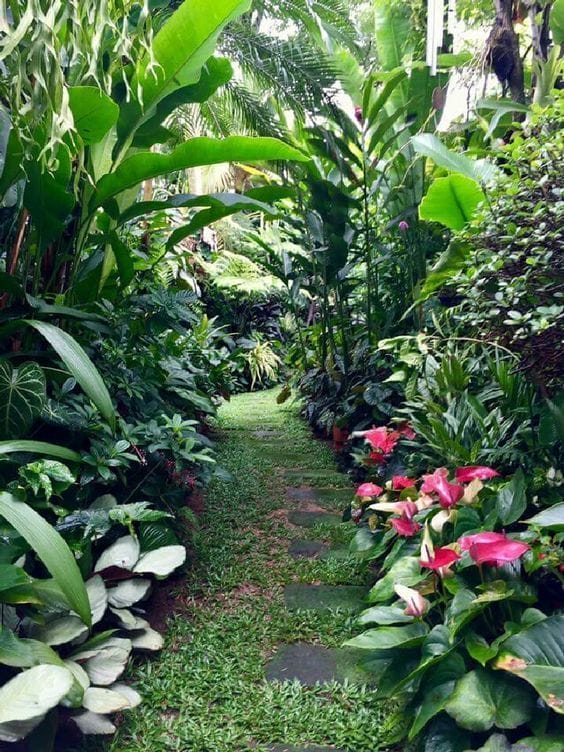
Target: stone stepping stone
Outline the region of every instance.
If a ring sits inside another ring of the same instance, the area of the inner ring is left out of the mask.
[[[341,508],[351,501],[354,495],[354,490],[347,488],[319,488],[304,486],[302,487],[296,487],[288,488],[286,492],[287,498],[298,503],[303,502],[322,504],[332,504]]]
[[[296,559],[305,558],[312,559],[321,557],[329,551],[329,548],[324,544],[318,541],[296,540],[289,546],[289,555]]]
[[[279,744],[266,747],[271,752],[344,752],[344,750],[333,747],[307,746],[302,746]]]
[[[343,488],[345,479],[344,476],[336,472],[325,469],[308,469],[296,467],[284,470],[284,475],[287,479],[295,481],[297,478],[305,484],[309,482],[323,482],[325,487],[329,484],[333,484],[338,487]]]
[[[319,524],[330,524],[335,525],[341,523],[341,516],[327,512],[313,511],[315,512],[299,511],[291,511],[288,515],[289,522],[295,525],[306,528],[312,528]]]
[[[286,608],[291,611],[298,610],[322,611],[333,610],[340,610],[349,612],[360,611],[366,607],[365,598],[367,591],[363,586],[337,585],[313,585],[305,583],[291,583],[284,588],[284,597]]]
[[[342,648],[327,648],[323,646],[304,643],[281,644],[276,653],[264,669],[267,681],[297,681],[304,686],[310,687],[320,684],[335,682],[343,683],[347,682],[359,685],[371,685],[371,676],[361,665],[361,652]]]
[[[278,439],[285,440],[284,434],[279,431],[275,430],[256,430],[251,433],[252,436],[259,439],[269,439],[274,438]]]

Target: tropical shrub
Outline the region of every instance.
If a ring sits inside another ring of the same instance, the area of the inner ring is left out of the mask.
[[[419,476],[409,466],[402,472],[392,458],[404,439],[415,445],[417,438],[409,425],[398,424],[361,432],[374,466],[373,481],[360,484],[350,514],[359,527],[351,548],[372,560],[378,569],[378,579],[367,597],[371,605],[358,619],[359,626],[370,628],[346,644],[366,652],[366,667],[374,673],[381,696],[407,695],[410,711],[409,739],[420,739],[425,749],[457,750],[493,744],[497,733],[505,744],[526,736],[524,744],[535,750],[562,739],[558,716],[564,709],[561,602],[563,506],[557,491],[562,479],[553,473],[546,481],[557,493],[534,493],[522,469],[504,480],[492,466],[469,465],[450,470],[443,466]]]

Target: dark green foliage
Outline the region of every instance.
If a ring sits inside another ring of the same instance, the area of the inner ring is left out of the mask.
[[[564,138],[562,134],[563,102],[561,96],[554,106],[543,112],[537,112],[532,123],[513,135],[511,142],[501,152],[507,176],[489,196],[488,204],[479,221],[474,223],[464,235],[470,249],[463,269],[455,280],[458,295],[464,296],[463,302],[454,311],[455,320],[469,332],[474,332],[482,338],[502,344],[518,355],[521,369],[544,390],[555,392],[564,371],[564,267],[562,254],[564,218],[564,200],[562,194],[562,183],[564,175]]]

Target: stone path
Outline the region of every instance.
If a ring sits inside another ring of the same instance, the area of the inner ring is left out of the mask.
[[[403,722],[396,703],[379,699],[366,666],[367,653],[341,647],[357,630],[353,619],[366,605],[364,598],[372,583],[368,562],[348,553],[355,526],[342,520],[342,513],[354,491],[346,476],[337,472],[331,448],[314,439],[293,405],[276,405],[276,391],[236,396],[220,410],[216,433],[219,466],[224,469],[208,486],[185,582],[174,584],[179,611],[167,626],[165,649],[148,663],[135,668],[130,677],[145,697],[143,704],[126,715],[115,740],[101,746],[95,740],[87,746],[65,747],[65,752],[164,752],[373,752],[392,749],[397,727]]]

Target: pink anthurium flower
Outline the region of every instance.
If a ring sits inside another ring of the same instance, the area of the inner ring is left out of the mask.
[[[383,492],[383,488],[371,482],[367,482],[360,485],[356,492],[356,496],[364,498],[371,498],[379,496]]]
[[[432,474],[428,474],[423,476],[424,481],[421,487],[423,493],[435,492],[439,498],[439,502],[443,508],[449,508],[458,502],[464,496],[464,486],[449,483],[447,479],[448,471],[444,468],[439,468]]]
[[[399,535],[406,537],[412,537],[421,529],[421,525],[417,522],[410,518],[402,516],[402,517],[391,518],[391,525]]]
[[[383,427],[374,428],[360,433],[373,449],[380,453],[386,455],[392,452],[400,437],[399,433],[395,431],[389,431],[386,427],[382,426]]]
[[[394,590],[398,597],[406,603],[407,607],[404,612],[407,615],[418,617],[422,616],[430,609],[430,602],[421,595],[417,590],[398,583],[394,586]]]
[[[403,424],[398,428],[399,433],[407,439],[412,440],[416,438],[416,433],[410,425],[407,422]]]
[[[475,543],[470,546],[469,552],[472,559],[478,564],[488,564],[498,566],[515,561],[525,554],[530,548],[529,544],[507,538],[503,541],[498,541]]]
[[[495,477],[499,477],[500,473],[490,467],[484,466],[467,466],[463,467],[457,468],[455,472],[455,477],[458,482],[462,483],[466,483],[476,479],[483,480],[487,480]]]
[[[379,512],[389,512],[404,516],[410,519],[419,511],[417,507],[413,502],[407,501],[385,502],[383,501],[372,504],[367,508]]]
[[[506,534],[500,533],[485,531],[479,533],[461,537],[458,541],[461,550],[466,551],[470,549],[472,545],[485,543],[489,544],[502,542],[507,540]]]
[[[423,511],[421,510],[427,509],[433,506],[435,502],[432,497],[426,494],[420,494],[418,498],[413,502],[416,504],[418,511]]]
[[[409,478],[405,476],[396,475],[392,477],[392,486],[393,490],[397,491],[402,490],[407,488],[411,488],[415,486],[415,480]]]
[[[433,555],[427,560],[420,560],[421,565],[433,570],[444,570],[461,558],[460,555],[450,548],[444,547],[435,549]]]

